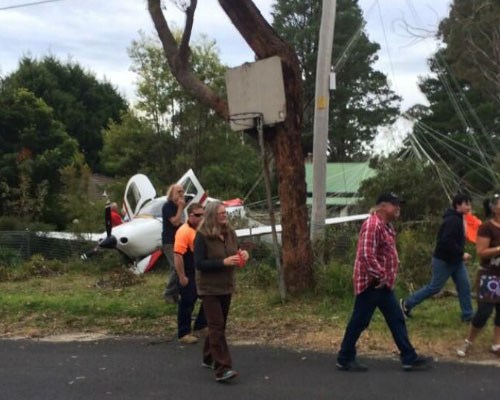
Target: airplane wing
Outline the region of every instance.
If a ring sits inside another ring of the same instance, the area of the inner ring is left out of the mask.
[[[264,235],[271,234],[272,230],[272,226],[266,225],[268,226],[260,226],[249,228],[237,229],[236,233],[239,238],[243,238],[253,236],[259,236]],[[337,224],[354,221],[363,220],[369,217],[370,214],[360,214],[358,215],[349,216],[343,217],[339,217],[329,218],[325,220],[325,224],[328,225]],[[282,227],[279,223],[276,227],[276,232],[281,234]]]

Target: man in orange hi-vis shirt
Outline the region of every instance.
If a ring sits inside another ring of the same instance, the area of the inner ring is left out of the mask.
[[[194,247],[194,241],[196,234],[196,229],[202,220],[204,214],[204,210],[202,205],[198,203],[191,203],[187,210],[188,218],[186,223],[180,226],[175,235],[174,248],[174,258],[175,266],[178,277],[178,287],[180,298],[178,304],[178,341],[184,344],[190,344],[198,342],[198,338],[192,334],[191,324],[192,316],[196,301],[198,298],[195,280]],[[199,335],[206,330],[207,324],[202,304],[201,304],[192,330]]]

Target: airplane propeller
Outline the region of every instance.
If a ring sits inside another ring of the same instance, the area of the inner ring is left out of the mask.
[[[111,205],[107,204],[105,208],[105,215],[104,213],[105,219],[105,223],[106,233],[107,237],[111,236],[112,227],[111,212]]]
[[[99,242],[99,247],[104,248],[113,249],[111,248],[116,248],[117,241],[115,237],[111,234],[112,229],[111,210],[111,205],[108,204],[105,208],[105,220],[106,238]]]

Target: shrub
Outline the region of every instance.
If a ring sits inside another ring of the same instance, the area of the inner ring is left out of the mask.
[[[277,287],[277,272],[276,268],[272,267],[268,264],[264,263],[257,264],[250,264],[245,267],[240,274],[240,281],[245,285],[265,289],[273,287]]]
[[[435,236],[438,228],[434,221],[429,221],[418,224],[406,225],[398,235],[398,245],[401,265],[399,275],[399,282],[404,286],[406,290],[412,291],[428,283],[431,275],[431,259],[435,244]]]
[[[322,295],[330,296],[334,298],[351,298],[353,293],[352,272],[352,264],[348,264],[335,262],[332,262],[326,265],[318,266],[315,270],[315,281],[316,283],[315,290],[317,294]]]
[[[35,254],[28,261],[21,265],[20,269],[14,275],[13,279],[18,280],[23,280],[35,277],[45,277],[57,275],[61,275],[67,271],[66,264],[61,261],[57,260],[46,260],[43,256],[39,254]]]
[[[16,250],[9,247],[0,246],[0,267],[15,267],[19,266],[22,262],[22,258],[20,253]]]

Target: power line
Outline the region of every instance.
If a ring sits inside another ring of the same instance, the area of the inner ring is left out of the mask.
[[[20,8],[38,5],[46,3],[49,3],[59,1],[63,1],[61,0],[43,0],[41,1],[33,2],[29,3],[25,3],[21,4],[8,6],[4,7],[0,7],[0,11],[11,9]]]

